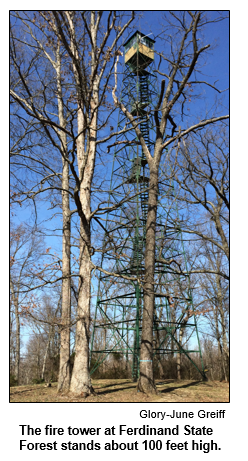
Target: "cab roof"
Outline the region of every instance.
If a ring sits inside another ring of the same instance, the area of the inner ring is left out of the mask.
[[[124,47],[136,34],[140,34],[143,37],[145,37],[152,42],[155,43],[155,40],[151,39],[150,36],[145,35],[147,34],[144,34],[137,30],[136,32],[129,37],[123,45]]]

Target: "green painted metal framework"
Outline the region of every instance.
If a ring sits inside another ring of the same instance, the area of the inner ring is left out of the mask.
[[[142,283],[145,273],[144,265],[149,182],[149,171],[145,157],[134,131],[130,130],[116,137],[108,202],[108,206],[116,205],[116,209],[108,212],[102,220],[102,226],[105,230],[101,267],[106,272],[100,272],[91,343],[91,374],[111,355],[117,360],[122,360],[127,366],[131,363],[133,381],[139,378],[141,327],[142,329],[143,293]],[[160,364],[165,355],[184,354],[198,370],[204,380],[206,379],[200,346],[196,317],[193,301],[182,230],[180,226],[180,218],[173,181],[164,175],[162,169],[166,170],[166,159],[161,170],[161,180],[159,184],[159,202],[157,218],[155,281],[154,348],[154,363]],[[137,51],[131,62],[126,62],[120,99],[136,119],[150,152],[153,152],[155,137],[153,111],[158,99],[157,83],[153,61],[140,56],[138,45],[140,39],[145,36],[137,31],[125,44],[125,52],[130,48],[130,41]],[[127,121],[121,111],[118,120],[118,131],[128,128]],[[194,360],[195,354],[200,354],[200,367]],[[146,43],[152,48],[155,41],[146,39]],[[189,336],[194,348],[187,346]],[[178,275],[178,267],[185,275]],[[158,262],[162,257],[167,263]],[[100,339],[103,347],[97,346]]]

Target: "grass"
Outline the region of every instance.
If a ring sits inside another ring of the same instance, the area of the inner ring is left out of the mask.
[[[229,383],[211,382],[207,382],[187,380],[180,381],[172,379],[161,380],[156,382],[158,393],[157,395],[148,396],[136,391],[136,384],[129,379],[93,379],[92,382],[96,395],[85,398],[73,396],[69,394],[57,394],[57,384],[53,383],[51,387],[46,388],[44,384],[10,387],[10,402],[95,402],[99,403],[104,402],[177,402],[229,402]]]

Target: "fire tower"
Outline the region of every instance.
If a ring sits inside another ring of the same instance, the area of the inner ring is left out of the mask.
[[[109,185],[108,207],[116,207],[101,217],[101,228],[105,231],[101,266],[104,272],[100,271],[91,342],[91,374],[110,356],[122,361],[127,369],[131,366],[132,377],[135,382],[139,376],[139,364],[140,342],[142,325],[144,265],[149,184],[149,170],[146,159],[134,130],[130,128],[121,110],[118,117],[118,130],[124,132],[116,138],[114,145],[111,179]],[[176,194],[173,181],[166,179],[166,159],[161,168],[161,180],[159,184],[159,201],[156,226],[157,230],[156,241],[154,339],[154,366],[163,368],[164,357],[177,356],[177,367],[183,355],[187,357],[200,373],[203,379],[206,379],[201,352],[191,288],[183,237],[180,225],[180,212],[177,207]],[[155,125],[153,113],[158,100],[157,82],[154,70],[154,40],[137,30],[125,43],[124,68],[121,94],[119,98],[138,123],[147,146],[152,156],[155,140]],[[199,355],[199,361],[194,360]]]

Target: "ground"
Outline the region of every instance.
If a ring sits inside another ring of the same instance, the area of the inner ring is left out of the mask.
[[[52,383],[51,388],[47,387],[43,384],[12,387],[10,389],[10,402],[95,402],[99,403],[104,402],[148,402],[200,402],[229,402],[229,384],[209,381],[207,382],[198,381],[165,379],[156,382],[158,394],[153,396],[148,396],[136,391],[136,384],[128,379],[97,379],[92,381],[96,395],[85,398],[77,398],[66,394],[62,395],[57,395],[57,383]]]

